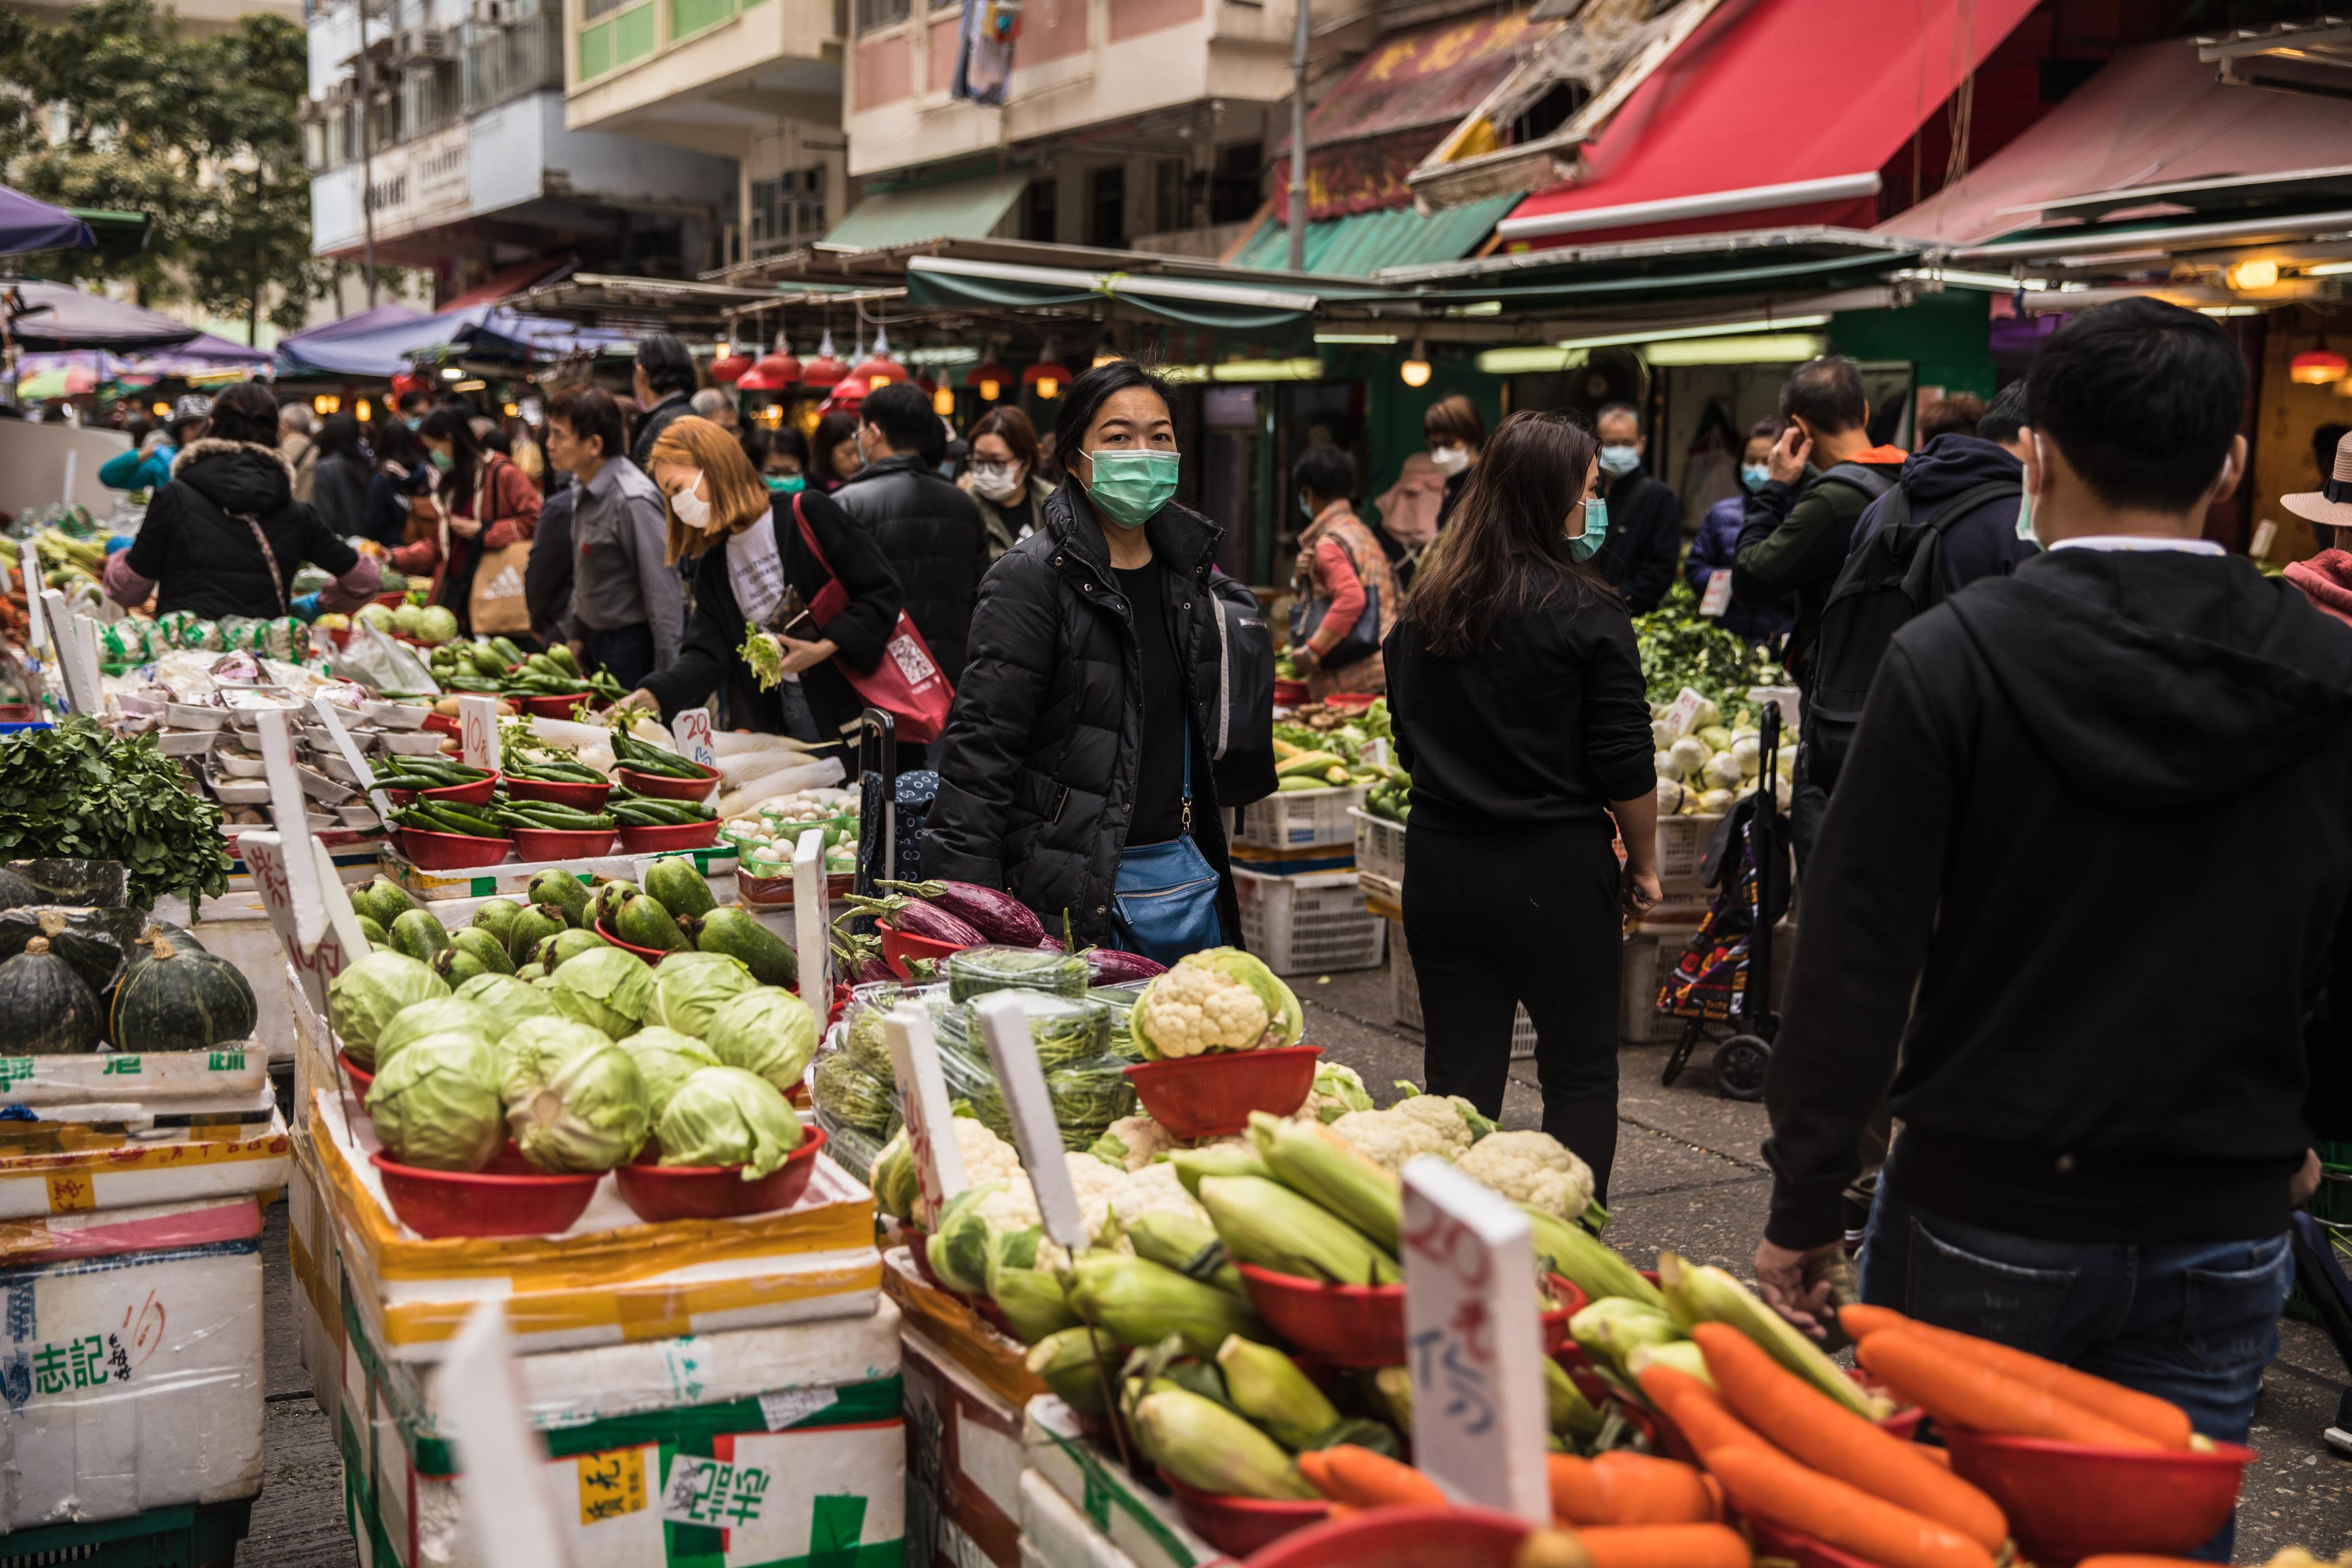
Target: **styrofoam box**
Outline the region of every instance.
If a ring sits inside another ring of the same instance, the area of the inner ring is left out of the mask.
[[[1423,1016],[1417,980],[1401,923],[1391,920],[1389,940],[1391,984],[1391,1009],[1393,1020],[1401,1026],[1418,1030],[1423,1029]],[[1510,1055],[1515,1059],[1531,1058],[1535,1054],[1536,1032],[1530,1017],[1523,1005],[1515,1008]]]
[[[1234,844],[1270,849],[1290,849],[1326,845],[1350,845],[1355,837],[1350,814],[1361,805],[1370,785],[1335,785],[1323,789],[1274,794],[1237,810]]]
[[[1232,1562],[1184,1525],[1172,1501],[1142,1487],[1115,1458],[1096,1447],[1082,1434],[1074,1413],[1059,1398],[1044,1394],[1032,1400],[1024,1411],[1024,1432],[1031,1469],[1080,1513],[1097,1532],[1140,1568],[1198,1568]]]
[[[1020,1520],[1024,1563],[1033,1556],[1043,1568],[1136,1568],[1135,1560],[1090,1525],[1084,1514],[1037,1471],[1024,1471],[1020,1480]]]
[[[1365,909],[1357,874],[1353,869],[1286,876],[1260,875],[1236,864],[1232,868],[1236,886],[1244,946],[1278,973],[1332,973],[1377,967],[1381,961],[1386,924]]]
[[[1024,1525],[1021,1489],[1026,1468],[1021,1412],[967,1372],[949,1350],[910,1326],[902,1331],[902,1374],[908,1440],[908,1568],[971,1568],[982,1562],[1001,1568],[1017,1568]]]

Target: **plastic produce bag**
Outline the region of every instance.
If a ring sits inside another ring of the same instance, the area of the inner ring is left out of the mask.
[[[891,1137],[896,1135],[899,1122],[894,1113],[887,1132],[880,1137],[835,1118],[820,1107],[816,1110],[815,1121],[828,1135],[824,1152],[860,1182],[870,1184],[870,1172]]]
[[[1103,1005],[1109,1014],[1108,1051],[1132,1063],[1138,1063],[1145,1059],[1140,1047],[1131,1039],[1130,1022],[1132,1009],[1148,982],[1133,982],[1113,986],[1090,988],[1087,994],[1087,997]]]
[[[330,670],[336,677],[362,683],[380,692],[438,695],[441,689],[426,668],[411,650],[374,626],[358,621],[343,649],[331,658]]]
[[[1130,1064],[1119,1057],[1106,1055],[1045,1069],[1045,1078],[1064,1146],[1072,1151],[1087,1151],[1113,1122],[1133,1112],[1136,1105],[1134,1091],[1123,1070]],[[950,1100],[968,1100],[977,1120],[1009,1142],[1014,1137],[1002,1091],[985,1059],[960,1048],[941,1050],[942,1073]]]
[[[815,1107],[842,1124],[861,1131],[879,1142],[887,1138],[896,1110],[892,1089],[882,1080],[861,1068],[844,1052],[827,1052],[819,1055],[811,1076],[811,1097]]]
[[[96,996],[104,999],[121,973],[132,945],[146,923],[140,911],[125,908],[107,909],[29,904],[0,912],[0,961],[17,955],[36,937],[47,938],[52,951],[68,963]]]
[[[887,1014],[902,1003],[913,1002],[929,1013],[936,1031],[940,1016],[952,1005],[945,984],[912,984],[897,981],[868,982],[854,988],[851,1001],[845,1010],[840,1033],[840,1047],[851,1061],[895,1092],[895,1067],[883,1025]]]
[[[128,905],[128,870],[122,862],[104,859],[60,858],[8,861],[6,872],[32,889],[36,897],[22,897],[17,884],[0,878],[0,907],[41,904],[115,910]]]
[[[1108,1007],[1081,995],[1074,999],[1037,991],[1015,990],[1006,993],[1013,997],[1027,1019],[1042,1068],[1048,1072],[1105,1056],[1108,1051],[1110,1022]],[[959,1050],[984,1064],[989,1057],[975,1005],[966,1001],[943,1013],[937,1023],[941,1050]]]
[[[961,950],[949,955],[943,966],[952,998],[961,1003],[992,991],[1015,989],[1044,993],[1069,998],[1083,998],[1087,988],[1088,968],[1083,957],[1049,950],[992,945]]]

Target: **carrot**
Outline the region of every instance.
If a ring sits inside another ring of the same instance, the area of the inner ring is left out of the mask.
[[[1892,1329],[1867,1335],[1856,1351],[1859,1362],[1905,1398],[1922,1406],[1940,1422],[1990,1434],[2032,1436],[2094,1446],[2145,1450],[2159,1448],[2158,1442],[2084,1407],[1979,1363],[1963,1359],[1911,1329]]]
[[[1700,1344],[1720,1395],[1732,1412],[1799,1461],[1862,1490],[1941,1523],[1995,1552],[2010,1533],[2002,1510],[1981,1490],[1924,1458],[1920,1446],[1896,1438],[1793,1375],[1736,1328],[1704,1321],[1693,1326],[1691,1337]]]
[[[1330,1479],[1327,1452],[1320,1450],[1303,1450],[1297,1455],[1295,1461],[1303,1479],[1328,1500],[1337,1496],[1336,1483]]]
[[[1699,1470],[1679,1461],[1625,1451],[1612,1451],[1589,1460],[1560,1453],[1548,1456],[1551,1508],[1556,1517],[1576,1526],[1705,1523],[1718,1518],[1718,1510]]]
[[[1856,1341],[1883,1329],[1912,1326],[1915,1321],[1894,1310],[1857,1302],[1837,1308],[1838,1324],[1849,1337]]]
[[[2000,1373],[2095,1414],[2164,1447],[2186,1448],[2193,1432],[2188,1415],[2170,1402],[1996,1342],[1887,1314],[1894,1321],[1885,1326],[1920,1337],[1939,1349]],[[1863,1338],[1884,1330],[1849,1327],[1848,1331]],[[1852,1308],[1841,1314],[1842,1325],[1853,1322]]]
[[[1442,1489],[1418,1470],[1370,1450],[1354,1445],[1337,1445],[1319,1451],[1319,1463],[1311,1470],[1307,1461],[1311,1450],[1297,1457],[1302,1476],[1330,1500],[1365,1508],[1391,1506],[1445,1506],[1447,1500]]]
[[[2198,1568],[2197,1561],[2173,1557],[2134,1554],[2104,1554],[2079,1561],[2076,1568]]]
[[[1740,1534],[1718,1523],[1684,1523],[1582,1528],[1575,1533],[1592,1568],[1751,1568],[1752,1555]]]
[[[1885,1568],[1992,1568],[1994,1557],[1978,1543],[1939,1523],[1811,1469],[1782,1454],[1758,1447],[1732,1444],[1708,1455],[1708,1463],[1740,1511],[1846,1551]]]
[[[1740,1443],[1765,1447],[1766,1440],[1738,1420],[1722,1404],[1716,1392],[1685,1373],[1654,1363],[1636,1375],[1643,1392],[1665,1416],[1703,1462],[1717,1446]]]
[[[1927,1458],[1941,1468],[1948,1472],[1951,1467],[1948,1450],[1941,1447],[1914,1442],[1912,1446],[1918,1450],[1920,1457]]]

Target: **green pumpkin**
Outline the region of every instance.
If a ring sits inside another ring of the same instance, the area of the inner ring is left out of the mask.
[[[124,1052],[194,1050],[251,1038],[257,1025],[257,1001],[248,981],[235,965],[194,945],[183,946],[160,934],[142,942],[143,953],[134,958],[116,989],[108,1028],[109,1038]]]
[[[22,952],[0,963],[0,1020],[4,1020],[10,1054],[45,1055],[92,1053],[99,1046],[103,1019],[96,996],[69,963],[52,952],[47,937],[30,938]]]

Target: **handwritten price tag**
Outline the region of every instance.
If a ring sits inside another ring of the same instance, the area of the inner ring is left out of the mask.
[[[1699,613],[1707,617],[1721,616],[1729,606],[1733,590],[1733,579],[1729,570],[1718,568],[1711,574],[1700,601]]]
[[[1539,1342],[1534,1257],[1528,1217],[1512,1205],[1436,1157],[1421,1156],[1403,1170],[1402,1257],[1408,1363],[1412,1380],[1415,1463],[1459,1502],[1505,1510],[1539,1525],[1549,1523],[1546,1385]]]
[[[1665,719],[1670,736],[1677,740],[1687,734],[1695,723],[1698,710],[1706,700],[1704,696],[1689,687],[1684,687],[1669,708]]]
[[[710,716],[707,710],[697,708],[681,712],[672,721],[671,729],[681,756],[704,767],[715,766],[718,759],[713,746]]]
[[[1066,1164],[1058,1127],[1025,1013],[1011,994],[1000,991],[982,996],[973,1005],[986,1041],[990,1060],[1015,1133],[1015,1141],[1036,1196],[1047,1237],[1076,1255],[1090,1242]]]
[[[795,845],[793,858],[793,908],[795,943],[803,995],[812,998],[829,997],[834,967],[826,933],[827,882],[824,862],[824,830],[816,827],[803,829]]]
[[[498,738],[497,700],[488,695],[467,694],[459,698],[462,759],[468,767],[497,769],[499,752]]]
[[[934,1216],[969,1184],[950,1121],[950,1110],[929,1014],[913,1004],[901,1004],[884,1019],[884,1031],[895,1070],[901,1119],[906,1125],[926,1212]]]

